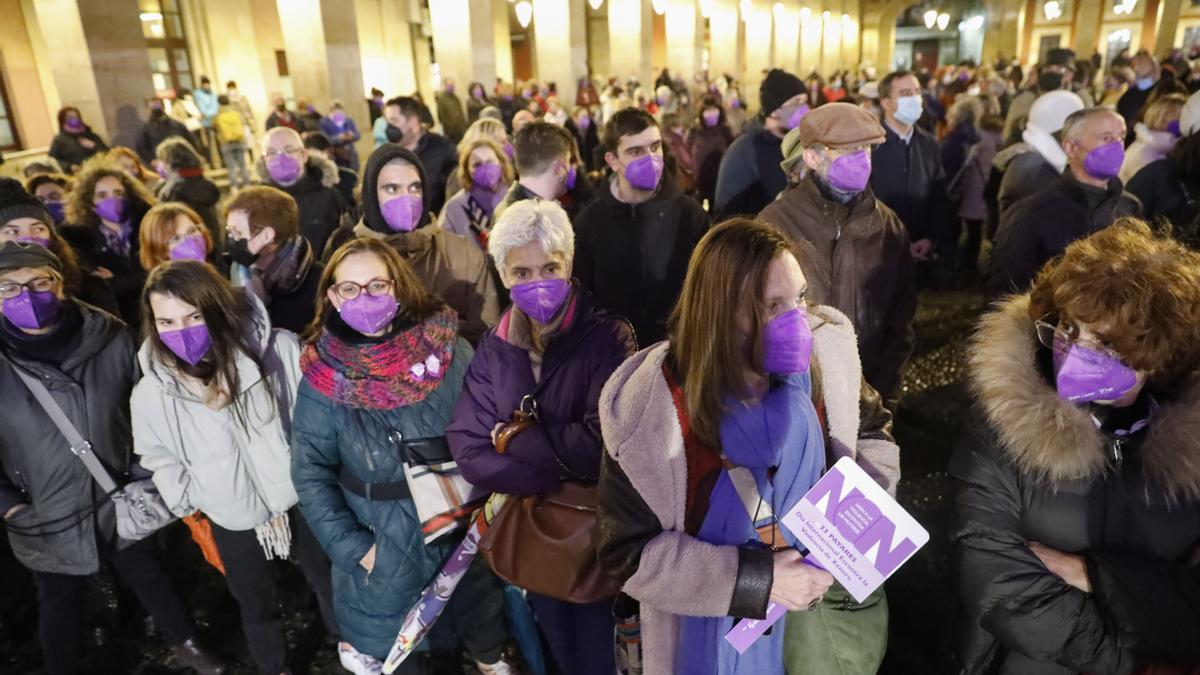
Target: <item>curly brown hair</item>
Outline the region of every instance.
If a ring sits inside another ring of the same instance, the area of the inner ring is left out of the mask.
[[[1071,322],[1092,326],[1099,337],[1121,355],[1128,366],[1148,372],[1149,380],[1166,389],[1179,384],[1200,366],[1200,255],[1173,239],[1168,226],[1155,231],[1145,221],[1135,218],[1121,218],[1105,229],[1069,245],[1062,256],[1050,262],[1038,275],[1031,289],[1030,317],[1036,319],[1049,314]]]
[[[69,194],[66,208],[67,222],[74,226],[99,227],[101,218],[95,213],[93,200],[96,183],[104,177],[113,177],[120,181],[125,192],[126,199],[132,202],[141,202],[144,206],[143,211],[156,204],[157,200],[141,182],[134,179],[113,161],[101,156],[95,156],[84,163],[83,167],[75,175],[73,188]]]

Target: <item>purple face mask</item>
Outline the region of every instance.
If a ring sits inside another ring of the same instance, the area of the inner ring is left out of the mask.
[[[581,115],[578,121],[578,125],[581,131],[586,131],[590,127],[591,123],[590,116],[586,115]]]
[[[650,191],[656,188],[662,176],[664,165],[664,161],[661,155],[647,154],[629,163],[626,167],[625,177],[632,187],[639,190]]]
[[[344,113],[339,111],[335,111],[330,114],[330,118],[335,124],[340,125],[344,124],[346,118]]]
[[[155,172],[159,175],[161,179],[166,180],[169,176],[169,172],[168,168],[164,165],[160,164],[156,164],[154,167]]]
[[[829,183],[833,188],[845,192],[861,192],[868,183],[871,171],[871,159],[869,154],[865,149],[850,154],[841,156],[833,160],[830,165],[827,178]]]
[[[473,185],[480,188],[491,191],[496,189],[502,176],[502,170],[499,164],[488,162],[477,165],[472,172],[471,176]]]
[[[126,200],[122,197],[108,197],[94,204],[94,210],[97,215],[104,220],[114,223],[120,223],[124,220],[126,208]]]
[[[1119,173],[1125,157],[1124,147],[1122,141],[1115,141],[1092,149],[1084,158],[1084,168],[1088,175],[1099,180],[1106,180],[1116,177]]]
[[[767,374],[778,375],[791,375],[806,372],[809,368],[814,339],[808,324],[807,310],[801,307],[782,314],[768,322],[763,328],[762,335],[764,370]]]
[[[420,222],[423,212],[423,197],[419,195],[401,195],[382,204],[381,209],[382,216],[391,230],[398,232],[412,232]]]
[[[741,105],[740,100],[736,98],[732,98],[729,103],[730,109],[738,109]]]
[[[301,176],[302,168],[301,162],[297,159],[286,153],[279,153],[268,159],[266,163],[268,173],[273,181],[282,184],[290,184],[294,182]]]
[[[505,142],[503,149],[505,153],[510,160],[514,158],[515,154],[513,145],[509,142]]]
[[[377,333],[384,327],[391,323],[398,311],[398,303],[395,297],[390,294],[379,296],[372,296],[362,290],[359,295],[352,299],[346,300],[338,311],[342,320],[353,329],[365,335]]]
[[[165,346],[180,359],[194,366],[207,354],[211,347],[211,337],[205,324],[200,324],[181,329],[160,332],[159,337]]]
[[[5,318],[16,327],[27,330],[36,330],[55,325],[59,317],[61,306],[61,301],[53,291],[31,291],[27,288],[14,298],[5,299],[2,304],[2,311]]]
[[[84,130],[84,125],[80,119],[76,118],[68,118],[64,125],[67,130],[74,132],[78,132]]]
[[[171,260],[184,260],[205,261],[207,254],[207,247],[206,242],[203,236],[199,234],[196,234],[185,237],[183,240],[171,247],[168,253]]]
[[[568,192],[575,188],[577,177],[577,169],[573,164],[568,168],[568,173],[563,184]]]
[[[37,244],[45,248],[49,249],[50,245],[50,240],[47,238],[32,236],[26,236],[22,237],[18,237],[16,241]]]
[[[65,218],[65,206],[63,202],[45,202],[45,206],[51,215],[56,224],[61,224]]]
[[[719,123],[720,117],[720,111],[705,111],[702,113],[702,117],[704,125],[709,128],[715,127]]]
[[[1083,403],[1101,400],[1116,400],[1128,393],[1137,383],[1137,372],[1119,360],[1095,350],[1062,341],[1056,341],[1053,351],[1053,359],[1057,390],[1060,398],[1073,403]]]
[[[803,117],[811,110],[807,104],[801,104],[791,113],[786,121],[786,126],[789,131],[798,127]]]
[[[571,287],[570,282],[564,279],[552,279],[547,280],[527,282],[513,286],[511,290],[511,296],[515,305],[529,317],[541,324],[546,324],[556,315],[569,294]]]
[[[1182,134],[1180,123],[1178,119],[1169,121],[1167,127],[1167,131],[1177,138],[1181,138]]]

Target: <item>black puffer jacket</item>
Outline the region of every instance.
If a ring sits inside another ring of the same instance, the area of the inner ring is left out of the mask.
[[[1060,400],[1050,378],[1049,351],[1038,345],[1027,295],[1013,298],[985,318],[971,350],[970,377],[977,401],[977,415],[949,467],[958,484],[956,521],[952,529],[961,613],[953,653],[957,673],[1021,675],[1126,674],[1148,664],[1200,665],[1200,567],[1191,564],[1200,544],[1200,383],[1173,399],[1161,399],[1146,429],[1122,440],[1097,429],[1089,409]],[[1031,540],[1086,559],[1092,593],[1077,591],[1048,570],[1029,548]]]
[[[129,253],[127,257],[110,247],[100,229],[101,225],[96,217],[89,217],[96,223],[64,226],[60,230],[61,235],[72,247],[78,255],[81,268],[89,270],[105,268],[113,274],[108,283],[116,299],[120,317],[128,324],[136,328],[140,326],[140,297],[146,274],[141,265],[139,255],[140,245],[139,241],[140,225],[150,206],[136,198],[129,198],[127,207],[131,226]]]
[[[79,460],[71,453],[68,443],[13,370],[20,367],[42,381],[69,418],[92,445],[93,451],[119,484],[130,469],[132,441],[128,402],[137,373],[136,352],[131,335],[115,317],[78,303],[79,324],[60,327],[78,330],[79,336],[69,356],[58,366],[30,357],[6,327],[0,326],[0,391],[4,391],[4,405],[0,407],[0,513],[19,503],[29,504],[7,521],[9,542],[17,559],[30,570],[84,576],[98,571],[97,539],[110,544],[116,540],[113,508]],[[100,504],[93,513],[91,505]]]
[[[173,175],[161,183],[156,190],[156,197],[163,202],[180,202],[190,207],[198,213],[209,230],[213,240],[215,258],[219,258],[225,242],[225,228],[218,218],[216,207],[220,199],[220,190],[215,184],[204,176],[201,169],[183,169],[188,175]]]
[[[256,170],[263,184],[283,190],[295,199],[299,213],[299,231],[309,242],[314,252],[319,253],[325,250],[328,237],[339,227],[341,216],[348,208],[337,188],[340,178],[338,167],[333,161],[313,153],[309,153],[303,176],[293,184],[284,186],[272,180],[261,156],[256,163]]]

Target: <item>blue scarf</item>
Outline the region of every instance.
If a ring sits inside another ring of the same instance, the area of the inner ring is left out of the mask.
[[[825,449],[822,430],[811,396],[811,374],[805,373],[782,378],[760,402],[749,404],[733,401],[721,423],[720,434],[724,455],[735,465],[749,470],[754,477],[761,497],[778,517],[788,512],[819,479],[825,466]],[[682,617],[677,658],[678,672],[692,674],[737,675],[784,675],[783,646],[784,626],[782,620],[741,656],[724,638],[738,620],[731,617]],[[733,486],[728,471],[723,468],[711,493],[709,507],[696,538],[709,543],[734,546],[759,543],[756,527]],[[781,527],[788,544],[795,547],[795,538]],[[767,474],[775,467],[772,478]]]

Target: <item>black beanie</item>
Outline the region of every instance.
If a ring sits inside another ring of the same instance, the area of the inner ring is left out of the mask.
[[[55,254],[39,244],[26,242],[8,241],[0,245],[0,270],[48,267],[62,273],[61,261]]]
[[[805,85],[798,77],[780,69],[771,69],[760,86],[760,100],[762,115],[768,115],[772,113],[793,97],[807,92]]]
[[[422,182],[424,207],[421,219],[414,230],[433,224],[429,212],[432,196],[423,165],[417,155],[397,143],[385,143],[374,150],[368,158],[362,171],[362,216],[365,223],[372,231],[387,235],[396,234],[387,224],[383,217],[377,193],[378,176],[385,165],[396,159],[403,160],[416,168]]]
[[[38,199],[26,191],[19,181],[9,178],[0,178],[0,226],[14,219],[26,217],[40,220],[53,230],[54,221],[50,213]]]

